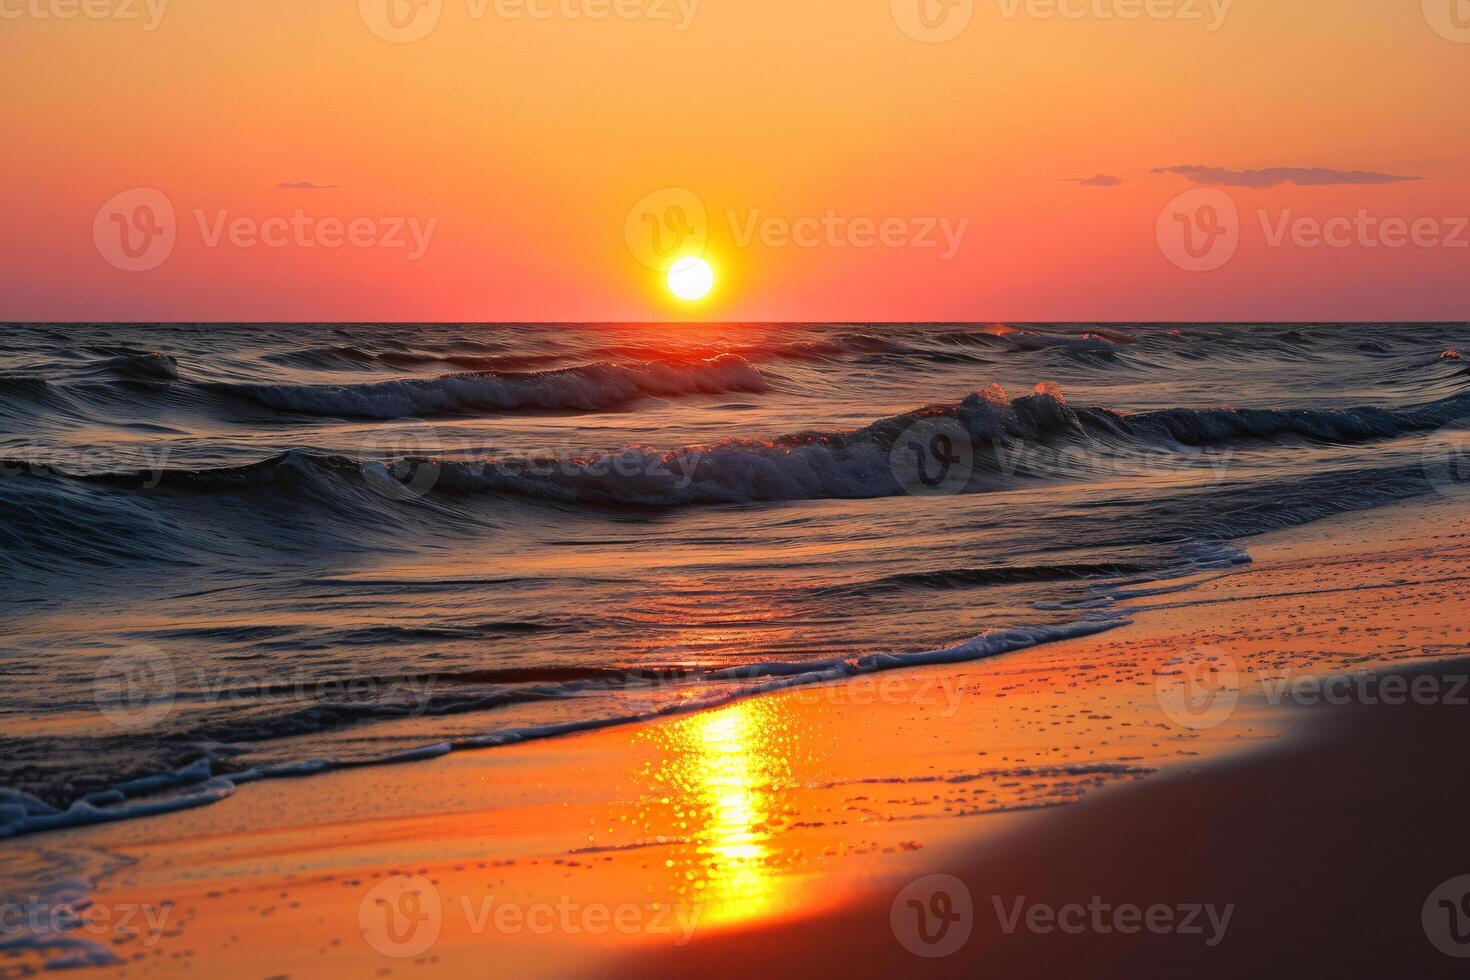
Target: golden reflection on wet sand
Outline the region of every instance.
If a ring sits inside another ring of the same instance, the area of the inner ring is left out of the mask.
[[[642,735],[655,741],[663,755],[640,774],[645,787],[644,812],[667,811],[686,838],[665,863],[671,872],[670,897],[673,902],[700,905],[702,926],[724,926],[777,915],[792,904],[780,880],[799,852],[787,853],[775,838],[791,810],[785,799],[791,783],[793,757],[799,750],[797,736],[780,712],[778,699],[753,699],[692,716],[673,725],[650,729]]]

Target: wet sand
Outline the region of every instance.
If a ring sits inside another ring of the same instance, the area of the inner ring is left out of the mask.
[[[1406,668],[1379,677],[1382,690],[1408,690],[1411,681],[1437,688],[1451,703],[1329,707],[1304,732],[1274,751],[1175,774],[1042,816],[993,841],[924,864],[911,880],[807,921],[711,938],[675,953],[639,956],[623,964],[619,976],[766,976],[797,962],[822,965],[831,975],[898,976],[923,969],[925,975],[958,977],[1187,976],[1464,977],[1470,945],[1470,844],[1463,830],[1470,792],[1461,770],[1470,714],[1465,699],[1470,659],[1428,668]]]
[[[205,967],[222,976],[404,975],[428,968],[516,976],[701,973],[715,975],[816,967],[867,976],[912,970],[1013,975],[1304,972],[1375,975],[1408,967],[1422,976],[1464,969],[1429,943],[1419,915],[1434,886],[1470,870],[1460,826],[1470,795],[1458,778],[1466,708],[1454,704],[1368,705],[1363,691],[1381,691],[1383,671],[1437,678],[1444,702],[1469,650],[1466,502],[1439,497],[1247,541],[1256,564],[1188,590],[1131,599],[1132,626],[959,667],[925,668],[800,689],[655,723],[399,766],[248,785],[222,804],[150,820],[11,840],[0,846],[7,872],[65,861],[90,894],[95,922],[60,934],[55,945],[0,952],[0,968],[16,974],[87,957],[115,975],[144,976]],[[891,913],[899,892],[932,873],[958,877],[971,898],[970,935],[949,957],[930,959],[910,898],[931,915],[927,936],[953,942],[958,891],[947,900],[923,883],[901,903],[914,925]],[[1118,906],[1170,907],[1179,927],[1190,906],[1214,906],[1190,920],[1207,934],[1111,931]],[[1077,935],[1023,925],[1080,903],[1092,925]],[[1310,677],[1344,675],[1347,697],[1313,698]],[[1023,924],[1006,933],[995,903]]]

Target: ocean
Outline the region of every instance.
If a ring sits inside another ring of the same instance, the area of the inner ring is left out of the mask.
[[[0,837],[141,816],[210,803],[252,780],[425,758],[688,711],[783,687],[926,664],[978,659],[1125,624],[1126,598],[1189,586],[1245,565],[1249,536],[1422,495],[1464,493],[1470,406],[1467,324],[1239,325],[1232,324],[220,325],[0,325],[0,670]]]

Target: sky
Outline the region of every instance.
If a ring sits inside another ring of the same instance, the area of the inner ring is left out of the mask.
[[[1410,320],[1470,318],[1470,0],[247,0],[0,0],[0,204],[0,320],[105,321],[884,321]],[[673,260],[698,253],[716,270],[714,293],[692,304],[671,297],[664,276]]]

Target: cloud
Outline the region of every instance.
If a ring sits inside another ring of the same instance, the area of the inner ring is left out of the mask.
[[[334,189],[339,185],[319,185],[306,180],[301,182],[283,182],[276,185],[278,189],[297,190],[313,190]]]
[[[1083,186],[1096,187],[1111,187],[1121,185],[1125,180],[1115,176],[1100,173],[1088,178],[1067,178],[1068,181],[1078,183]]]
[[[1256,170],[1235,170],[1197,165],[1154,168],[1153,173],[1182,175],[1195,183],[1206,185],[1251,188],[1266,188],[1288,183],[1303,186],[1378,185],[1419,180],[1423,178],[1361,171],[1347,171],[1324,168],[1293,168],[1279,167]]]

